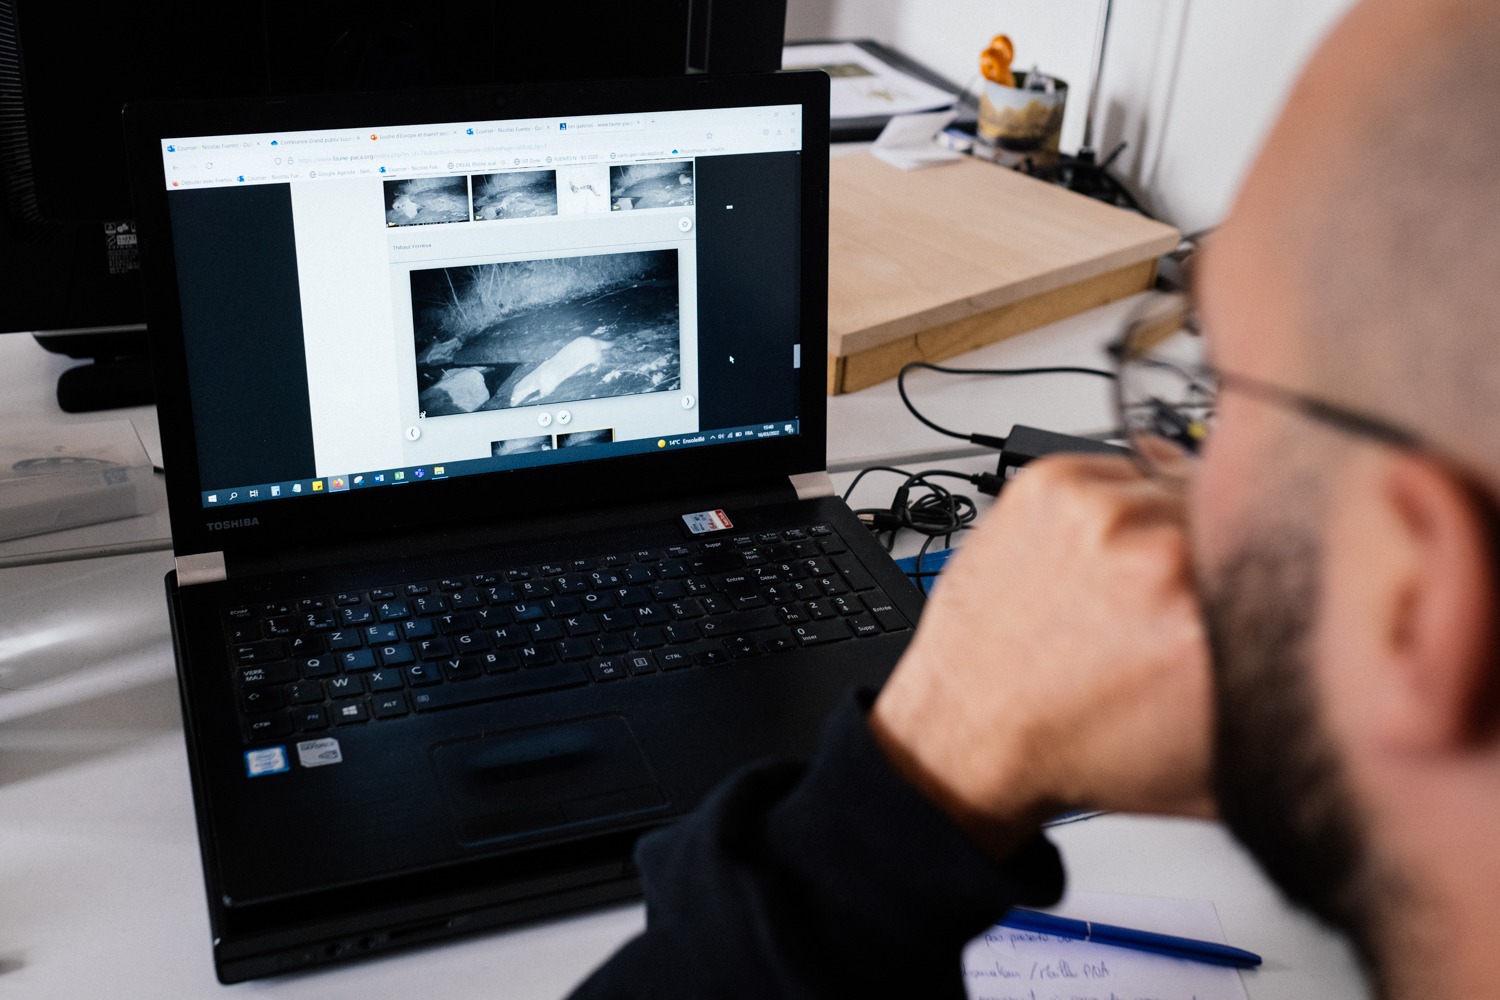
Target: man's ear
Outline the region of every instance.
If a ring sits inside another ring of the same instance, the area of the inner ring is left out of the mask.
[[[1392,686],[1383,702],[1389,710],[1390,734],[1413,750],[1459,749],[1487,739],[1500,719],[1500,660],[1496,654],[1496,526],[1482,494],[1428,458],[1402,452],[1383,462],[1383,520],[1396,535],[1386,541],[1402,555],[1385,566],[1391,571],[1377,614],[1384,618],[1376,652],[1388,661],[1378,673]],[[1385,544],[1377,536],[1370,544]]]

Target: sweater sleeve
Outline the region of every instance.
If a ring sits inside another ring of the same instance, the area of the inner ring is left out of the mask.
[[[894,772],[865,723],[873,691],[847,697],[830,719],[811,763],[773,762],[754,765],[727,779],[692,816],[642,839],[637,849],[647,905],[647,931],[628,943],[574,993],[575,1000],[630,998],[812,998],[819,997],[964,998],[961,949],[1013,905],[1048,905],[1061,897],[1063,871],[1055,848],[1039,834],[1001,863],[988,858],[948,817]]]

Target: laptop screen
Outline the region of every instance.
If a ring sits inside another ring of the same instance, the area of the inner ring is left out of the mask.
[[[629,114],[176,138],[161,141],[204,509],[426,482],[503,470],[799,434],[801,107],[781,105]]]

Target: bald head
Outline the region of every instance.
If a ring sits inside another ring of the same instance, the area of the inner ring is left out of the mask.
[[[1257,283],[1259,304],[1270,313],[1259,350],[1277,353],[1271,373],[1299,388],[1410,427],[1481,474],[1500,492],[1500,39],[1500,4],[1446,0],[1371,0],[1358,6],[1332,33],[1297,85],[1206,262],[1204,283],[1238,284],[1242,303]]]

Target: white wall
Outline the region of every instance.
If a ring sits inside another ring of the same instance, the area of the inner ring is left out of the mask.
[[[1188,233],[1217,224],[1229,208],[1233,195],[1296,76],[1315,45],[1353,0],[1116,0],[1095,123],[1094,146],[1107,153],[1123,138],[1131,145],[1117,162],[1117,171],[1152,211]],[[1081,143],[1100,0],[788,0],[787,39],[870,38],[889,44],[962,84],[977,82],[977,58],[993,33],[1008,33],[1016,45],[1016,67],[1028,70],[1033,64],[1068,81],[1071,88],[1062,146],[1069,151]]]

